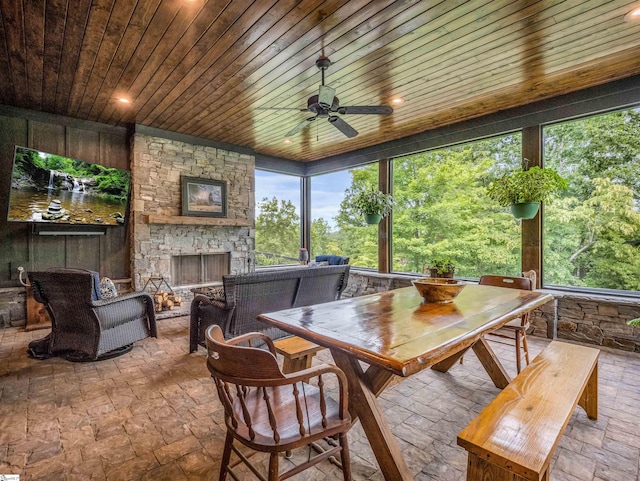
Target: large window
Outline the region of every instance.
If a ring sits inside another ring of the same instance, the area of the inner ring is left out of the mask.
[[[393,194],[397,202],[392,219],[393,270],[397,272],[423,273],[438,260],[449,260],[454,264],[456,277],[477,278],[484,274],[521,275],[521,227],[507,209],[498,207],[485,196],[485,186],[506,171],[521,166],[521,134],[517,134],[468,143],[393,159]]]
[[[377,226],[370,226],[366,224],[362,216],[356,215],[351,207],[350,199],[354,191],[364,186],[378,186],[378,163],[339,172],[312,177],[311,182],[311,240],[312,256],[326,254],[346,256],[350,258],[350,264],[360,267],[378,268],[377,248],[378,232]]]
[[[554,168],[569,181],[570,187],[541,210],[543,244],[541,253],[543,286],[640,292],[640,115],[640,108],[634,108],[546,126],[543,130],[543,166]],[[439,259],[454,263],[456,277],[477,278],[484,274],[521,275],[521,225],[506,208],[499,207],[486,197],[486,186],[507,171],[520,167],[522,156],[522,134],[514,133],[392,159],[392,192],[396,200],[391,219],[392,271],[422,275]],[[352,266],[376,268],[378,264],[378,227],[365,224],[364,218],[353,211],[351,199],[355,191],[378,186],[378,162],[367,165],[311,178],[311,258],[322,253],[350,257]],[[300,240],[300,177],[256,171],[256,248],[258,265],[297,263]]]
[[[300,177],[272,173],[256,170],[255,176],[256,180],[255,192],[256,206],[256,232],[255,236],[256,266],[298,263],[298,256],[300,245]]]
[[[631,109],[553,125],[544,128],[544,165],[556,169],[571,183],[560,199],[545,207],[543,219],[544,230],[543,277],[544,285],[569,286],[640,291],[640,109]]]

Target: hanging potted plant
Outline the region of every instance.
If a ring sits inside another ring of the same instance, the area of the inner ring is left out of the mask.
[[[569,187],[568,182],[563,178],[552,168],[542,168],[535,166],[527,170],[520,169],[506,174],[489,184],[487,191],[487,196],[502,206],[510,206],[515,219],[533,219],[539,210],[540,201],[549,201],[554,194]]]
[[[394,200],[391,194],[386,194],[376,189],[372,188],[356,192],[352,200],[353,207],[357,212],[365,217],[367,224],[378,224],[382,218],[390,213],[393,207]]]

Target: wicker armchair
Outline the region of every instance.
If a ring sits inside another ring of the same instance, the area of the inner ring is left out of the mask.
[[[52,321],[52,332],[47,338],[30,343],[30,354],[35,357],[44,358],[63,353],[71,361],[99,360],[121,354],[130,350],[134,342],[150,336],[157,337],[154,307],[152,298],[146,293],[139,292],[102,300],[99,299],[99,290],[95,289],[93,272],[80,269],[56,269],[51,271],[31,272],[28,275],[33,291],[35,300],[45,305]]]
[[[277,364],[276,352],[271,339],[262,333],[248,333],[225,342],[220,326],[212,325],[206,333],[208,351],[207,365],[216,384],[219,398],[224,408],[227,434],[221,462],[219,480],[225,480],[228,473],[234,479],[240,479],[233,469],[234,463],[229,463],[232,453],[236,454],[259,479],[273,481],[285,479],[334,455],[340,455],[342,472],[344,481],[351,481],[351,475],[348,444],[346,434],[351,424],[347,401],[348,395],[347,381],[343,372],[334,366],[321,365],[291,374],[283,374]],[[286,472],[279,472],[279,454],[306,446],[315,446],[322,453],[311,458],[311,451],[307,461]],[[234,445],[234,441],[254,450],[269,453],[268,477],[264,477],[241,450]],[[334,401],[328,394],[324,379],[334,376],[338,382],[338,400]],[[325,451],[316,444],[320,439],[337,436],[340,444]],[[240,345],[248,343],[250,347],[255,340],[267,344],[268,351]]]

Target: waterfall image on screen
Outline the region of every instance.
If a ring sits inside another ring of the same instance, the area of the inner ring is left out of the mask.
[[[84,225],[120,225],[124,224],[128,203],[131,173],[122,169],[112,168],[17,146],[15,150],[8,215],[8,221],[31,222],[42,222]]]

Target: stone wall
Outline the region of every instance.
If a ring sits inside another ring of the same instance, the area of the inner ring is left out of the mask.
[[[403,287],[411,286],[411,276],[393,275],[381,274],[376,272],[355,270],[351,267],[348,284],[342,295],[343,298],[357,297],[364,295],[373,294]]]
[[[0,289],[0,328],[11,327],[20,327],[26,325],[26,291],[24,287],[12,287],[10,288],[4,288]]]
[[[593,295],[560,293],[553,291],[552,294],[556,297],[555,308],[551,308],[549,303],[544,310],[537,311],[534,320],[534,334],[539,335],[548,331],[557,331],[557,338],[604,346],[627,351],[640,352],[640,328],[629,326],[626,321],[640,317],[640,299],[613,298]]]
[[[132,164],[131,241],[132,276],[135,289],[141,289],[150,276],[163,275],[170,282],[170,260],[172,255],[231,252],[230,273],[242,273],[253,269],[250,254],[254,249],[255,231],[253,227],[226,227],[203,225],[148,224],[145,217],[150,214],[173,216],[181,216],[181,177],[186,176],[225,181],[227,186],[227,218],[249,220],[253,223],[255,215],[254,184],[254,173],[255,159],[248,155],[136,133],[132,138]]]

